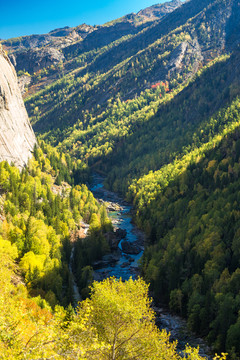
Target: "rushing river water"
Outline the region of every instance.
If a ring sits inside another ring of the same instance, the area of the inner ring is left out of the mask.
[[[102,260],[94,264],[94,276],[95,280],[102,280],[107,277],[114,276],[126,280],[130,278],[130,277],[135,278],[139,275],[139,261],[143,253],[144,239],[144,235],[132,222],[132,217],[131,213],[132,209],[131,205],[126,202],[114,193],[105,189],[103,184],[104,178],[95,174],[93,183],[90,189],[99,202],[105,202],[108,208],[108,215],[112,221],[113,225],[115,229],[120,228],[126,233],[126,237],[124,240],[120,241],[118,250],[111,254],[104,256]],[[178,347],[179,351],[184,350],[186,343],[194,347],[200,346],[200,354],[210,359],[212,358],[205,354],[209,354],[210,350],[203,340],[195,336],[187,330],[187,325],[185,320],[177,316],[173,316],[167,309],[159,308],[153,308],[156,312],[157,318],[156,323],[160,329],[165,329],[169,332],[171,332],[171,340],[178,340]],[[137,246],[139,253],[137,254],[127,254],[122,251],[122,241],[126,241]]]

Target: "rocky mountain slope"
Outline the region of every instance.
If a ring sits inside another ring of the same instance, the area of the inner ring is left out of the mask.
[[[25,36],[2,41],[4,48],[8,51],[10,59],[14,65],[17,71],[22,70],[29,72],[31,74],[52,65],[56,65],[60,62],[64,62],[77,53],[89,51],[98,47],[104,46],[124,36],[137,33],[154,21],[162,19],[168,14],[183,4],[180,0],[173,0],[164,4],[160,4],[144,9],[136,14],[132,13],[121,18],[105,24],[102,26],[92,26],[84,24],[74,27],[65,27],[61,29],[56,29],[51,31],[47,34]]]
[[[64,61],[65,57],[60,50],[78,41],[82,41],[87,35],[97,28],[84,24],[73,28],[68,27],[53,30],[47,34],[25,36],[2,41],[4,48],[8,51],[9,57],[17,71],[22,70],[32,73],[49,66],[58,64],[60,61]]]
[[[182,5],[183,2],[180,0],[173,0],[170,2],[166,2],[162,4],[157,4],[146,8],[138,12],[137,15],[148,19],[155,20],[163,18],[166,15],[173,11],[177,8]]]
[[[0,46],[0,129],[1,127],[0,136],[0,161],[6,160],[10,163],[14,163],[17,167],[22,168],[27,162],[36,143],[36,139],[29,121],[20,90],[18,86],[16,73],[12,64],[2,48]]]

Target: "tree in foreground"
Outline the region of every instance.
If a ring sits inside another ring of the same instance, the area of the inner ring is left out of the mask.
[[[0,239],[0,253],[1,257],[0,276],[0,359],[6,360],[41,359],[82,360],[186,360],[205,360],[198,355],[198,349],[186,348],[185,353],[182,358],[176,351],[176,343],[169,343],[169,334],[165,331],[159,331],[154,323],[154,313],[150,306],[150,301],[148,297],[148,287],[141,278],[135,281],[131,279],[125,282],[113,278],[107,279],[102,282],[94,282],[91,291],[91,298],[84,301],[80,304],[77,315],[70,307],[66,310],[59,306],[55,307],[55,315],[50,312],[50,307],[37,298],[29,298],[26,290],[23,285],[15,287],[11,279],[14,275],[12,267],[14,266],[13,260],[16,256],[16,250],[10,243]],[[214,358],[224,360],[226,356]]]
[[[68,330],[68,337],[65,342],[65,350],[62,348],[66,358],[82,359],[115,360],[125,359],[128,360],[164,360],[171,359],[176,360],[185,359],[189,359],[199,360],[203,358],[198,355],[198,350],[186,347],[183,358],[176,351],[176,342],[173,343],[169,342],[169,334],[165,331],[161,331],[156,327],[154,319],[154,313],[151,307],[151,302],[148,296],[148,286],[141,278],[135,281],[131,279],[125,282],[113,278],[109,278],[101,282],[94,282],[91,291],[91,297],[80,304],[75,321],[72,322]]]

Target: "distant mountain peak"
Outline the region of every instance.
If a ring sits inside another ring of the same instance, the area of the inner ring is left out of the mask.
[[[154,20],[158,18],[159,19],[160,19],[169,13],[173,11],[177,8],[181,6],[183,3],[183,1],[179,0],[174,0],[167,2],[153,5],[144,9],[139,11],[137,14],[139,16],[143,16],[148,18],[152,18]]]

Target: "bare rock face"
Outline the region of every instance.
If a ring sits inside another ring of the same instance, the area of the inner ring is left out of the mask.
[[[13,66],[4,51],[0,48],[0,161],[6,160],[10,163],[14,163],[19,168],[24,167],[30,157],[36,143],[36,139],[28,118],[28,117],[18,85],[17,76]]]
[[[29,49],[26,51],[24,50],[10,55],[9,57],[11,61],[15,67],[17,71],[22,70],[29,72],[31,74],[49,66],[58,64],[61,61],[65,61],[64,55],[57,49],[50,47],[46,48],[40,49]]]
[[[18,79],[18,84],[22,95],[23,94],[27,91],[26,90],[30,84],[31,82],[31,77],[28,75],[24,75],[26,74],[19,76]]]

